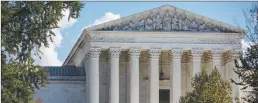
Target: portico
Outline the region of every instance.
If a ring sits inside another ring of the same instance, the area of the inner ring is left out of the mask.
[[[177,103],[182,95],[191,90],[191,78],[202,69],[206,69],[208,73],[216,66],[225,80],[229,80],[232,78],[237,79],[232,69],[234,66],[233,59],[237,54],[241,47],[239,32],[237,28],[204,17],[170,6],[165,6],[109,22],[87,28],[86,28],[69,55],[64,64],[65,65],[74,65],[79,67],[83,66],[86,71],[86,97],[87,103],[160,103],[159,90],[164,89],[169,90],[169,103]],[[238,87],[232,83],[233,89],[232,94],[234,97],[238,97]],[[159,81],[161,69],[164,72],[165,80]],[[173,22],[182,18],[188,18],[180,22]],[[160,21],[161,17],[164,18]]]
[[[168,51],[164,50],[163,55],[169,56],[169,63],[170,67],[168,68],[169,74],[169,80],[170,84],[168,89],[173,92],[170,92],[170,103],[174,103],[178,102],[181,95],[185,94],[185,92],[190,90],[191,86],[190,84],[190,80],[195,74],[201,71],[201,55],[203,51],[198,53],[193,54],[192,64],[192,68],[182,68],[181,65],[183,64],[181,59],[182,55],[185,50],[181,49],[172,49]],[[148,58],[149,60],[148,75],[147,79],[148,83],[149,99],[150,103],[159,103],[159,98],[160,82],[159,78],[160,68],[159,66],[163,64],[159,62],[162,49],[152,48],[147,50],[146,50],[149,56]],[[129,82],[130,80],[129,86],[129,90],[130,103],[139,103],[140,94],[139,87],[140,89],[139,75],[140,63],[139,58],[142,50],[139,48],[131,48],[124,52],[128,52],[128,64]],[[108,51],[110,55],[109,56],[110,62],[109,60],[110,70],[110,85],[109,87],[110,93],[109,97],[110,103],[119,103],[119,56],[121,52],[121,48],[109,48]],[[95,87],[99,87],[99,83],[96,83],[98,77],[97,77],[99,73],[96,73],[96,71],[99,71],[99,63],[96,63],[98,60],[101,52],[101,48],[96,47],[92,47],[89,55],[94,55],[89,57],[89,61],[92,61],[87,64],[91,67],[88,72],[90,74],[96,74],[94,75],[90,75],[93,80],[89,78],[89,84],[90,84],[89,88],[93,88],[95,89],[89,89],[89,96],[95,96],[90,98],[96,99],[88,101],[91,103],[99,100],[99,94],[95,94],[100,91]],[[233,74],[228,74],[226,70],[223,71],[219,63],[216,66],[216,62],[220,62],[219,57],[214,57],[213,62],[215,61],[214,65],[221,71],[222,75],[226,77]],[[184,70],[181,69],[192,69],[190,73],[189,70],[186,75],[182,76]],[[213,50],[216,54],[215,55],[224,53],[223,51]],[[229,69],[228,67],[223,69]],[[188,81],[187,78],[191,78]],[[222,55],[217,55],[220,56]],[[211,68],[206,68],[209,69]]]

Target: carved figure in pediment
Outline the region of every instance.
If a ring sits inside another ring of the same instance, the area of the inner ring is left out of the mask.
[[[116,25],[114,26],[113,27],[114,32],[115,31],[119,29],[118,27],[120,26]]]
[[[190,22],[186,17],[183,22],[182,20],[182,30],[188,31],[189,29]]]
[[[130,29],[129,25],[125,25],[122,29],[123,30],[130,30]]]
[[[205,23],[201,24],[199,27],[199,31],[205,31],[205,25],[206,27]]]
[[[207,32],[211,32],[212,31],[210,26],[204,23],[205,24],[203,24],[199,27],[199,31]]]
[[[220,27],[220,30],[224,32],[226,31],[226,29],[222,27]]]
[[[113,29],[112,25],[111,27],[109,26],[104,29],[107,30],[110,31],[108,30],[113,30]]]
[[[205,28],[205,31],[208,32],[212,32],[212,28],[211,24],[207,24]]]
[[[163,20],[163,30],[166,31],[170,31],[171,29],[171,24],[170,26],[171,22],[171,19],[168,13],[165,13]]]
[[[172,24],[171,22],[172,30],[178,30],[179,28],[179,24],[178,26],[179,20],[177,16],[177,15],[174,15],[173,19],[172,17]]]
[[[119,26],[118,24],[117,27],[118,30],[122,30],[125,26],[122,22]]]
[[[154,17],[153,18],[153,28],[156,30],[161,30],[162,28],[162,20],[159,14],[158,14]]]
[[[220,32],[219,28],[218,27],[214,27],[214,31],[216,32]]]
[[[210,25],[206,25],[205,31],[208,32],[212,32],[213,30],[212,26]]]
[[[179,18],[178,22],[178,26],[179,28],[177,29],[182,30],[183,26],[183,22],[182,18]]]
[[[129,23],[124,25],[122,23],[121,30],[132,30],[132,27],[131,29],[130,25],[132,22],[133,21],[129,21]]]
[[[197,31],[198,30],[198,26],[195,20],[194,19],[190,25],[190,30],[193,31]]]
[[[148,30],[153,30],[153,21],[149,18],[148,18],[145,23],[145,29]]]
[[[140,20],[137,24],[137,29],[141,31],[144,31],[145,30],[144,25],[145,27],[145,22],[143,18],[142,20]]]
[[[130,30],[136,30],[136,24],[131,21],[130,20],[129,26]]]
[[[220,31],[216,25],[212,24],[211,25],[210,27],[212,32],[220,32]]]

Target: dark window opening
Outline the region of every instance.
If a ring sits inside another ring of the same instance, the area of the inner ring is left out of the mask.
[[[169,97],[170,99],[170,90],[164,90],[166,89],[162,90],[159,90],[159,103],[169,103],[170,102]]]

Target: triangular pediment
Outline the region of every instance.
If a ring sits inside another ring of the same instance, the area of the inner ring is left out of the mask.
[[[241,29],[238,28],[209,18],[184,10],[169,5],[165,5],[158,8],[156,8],[129,16],[118,19],[104,23],[87,28],[86,29],[86,30],[91,31],[162,31],[167,32],[180,31],[201,32],[213,32],[232,33],[236,33],[240,32]]]

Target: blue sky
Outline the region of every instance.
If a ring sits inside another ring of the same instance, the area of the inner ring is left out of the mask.
[[[56,30],[60,34],[61,38],[57,39],[58,45],[53,47],[52,53],[46,50],[47,53],[42,56],[44,58],[48,54],[48,59],[42,59],[45,61],[49,61],[49,63],[42,62],[38,64],[45,65],[62,65],[62,64],[68,55],[77,40],[78,36],[81,35],[82,29],[87,26],[105,21],[112,20],[112,18],[117,18],[127,16],[132,14],[159,7],[167,4],[195,13],[226,23],[233,25],[236,25],[235,19],[239,25],[243,28],[245,27],[244,17],[242,11],[244,9],[250,8],[253,2],[82,2],[86,5],[81,11],[80,17],[75,20],[70,21],[65,23],[61,23],[61,29]]]

